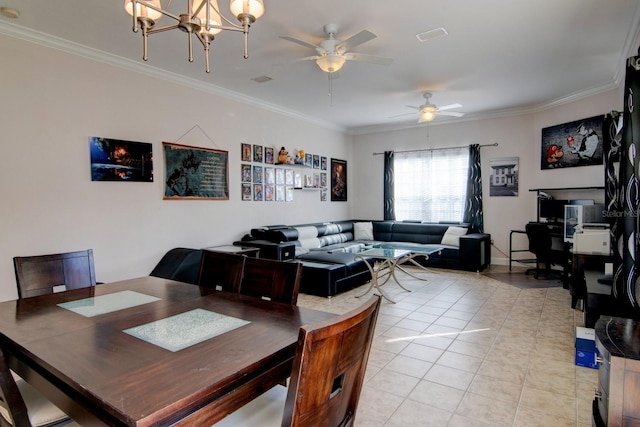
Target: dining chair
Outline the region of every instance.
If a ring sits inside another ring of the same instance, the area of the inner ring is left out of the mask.
[[[353,426],[363,382],[381,299],[380,295],[375,295],[358,308],[330,320],[301,327],[288,389],[277,385],[238,410],[213,425],[217,427],[227,427],[248,425],[275,426],[311,426],[326,427]]]
[[[203,249],[200,264],[197,284],[200,286],[214,288],[230,292],[239,293],[244,266],[246,262],[247,256],[238,254],[211,251]]]
[[[161,259],[149,275],[162,278],[179,281],[195,285],[197,284],[202,254],[202,250],[196,249],[178,247],[172,249],[165,253]]]
[[[24,298],[47,294],[65,290],[82,288],[96,285],[94,262],[92,249],[87,250],[47,255],[17,257],[13,258],[19,298]]]
[[[298,262],[285,262],[267,259],[257,258],[247,258],[245,261],[244,270],[240,286],[240,293],[246,295],[255,296],[272,301],[295,305],[297,302],[302,272],[302,264]]]
[[[72,421],[68,416],[22,379],[12,374],[1,348],[0,351],[0,426],[31,427],[44,427],[63,426],[74,427],[79,425]]]

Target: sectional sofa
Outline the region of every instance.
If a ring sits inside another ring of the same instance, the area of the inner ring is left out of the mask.
[[[490,261],[490,234],[471,232],[468,224],[460,223],[432,223],[400,221],[375,221],[350,220],[296,225],[271,225],[252,229],[250,233],[234,244],[260,248],[260,256],[284,261],[294,259],[304,264],[300,291],[304,293],[329,297],[362,284],[370,279],[370,273],[363,260],[354,258],[365,248],[374,245],[390,248],[417,250],[428,248],[436,248],[440,250],[422,263],[427,266],[475,271],[484,270]]]

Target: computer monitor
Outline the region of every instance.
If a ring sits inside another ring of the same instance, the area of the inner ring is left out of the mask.
[[[539,217],[546,219],[547,222],[557,222],[563,220],[565,214],[564,207],[569,202],[566,200],[543,199],[539,201]]]

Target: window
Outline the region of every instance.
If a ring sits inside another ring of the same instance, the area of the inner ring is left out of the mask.
[[[394,159],[394,174],[395,212],[397,220],[417,220],[433,222],[442,221],[463,221],[466,193],[469,157],[467,148],[450,149],[416,152],[396,153]]]

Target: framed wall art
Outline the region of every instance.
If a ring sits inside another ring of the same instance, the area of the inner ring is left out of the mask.
[[[90,137],[89,142],[90,146],[91,176],[91,181],[124,181],[153,182],[153,165],[152,144],[98,137]]]
[[[347,161],[331,158],[331,201],[347,201]]]
[[[245,162],[251,162],[252,160],[252,149],[251,144],[243,143],[241,145],[241,160]]]
[[[228,173],[228,151],[209,149],[163,142],[163,148],[165,160],[165,182],[164,199],[196,199],[229,200]]]
[[[262,163],[263,161],[263,146],[259,145],[253,145],[253,161],[258,163]]]
[[[518,196],[518,171],[519,161],[518,157],[509,157],[507,158],[498,158],[490,160],[491,173],[489,178],[490,188],[490,196]]]
[[[600,115],[545,128],[542,129],[541,170],[569,167],[599,165],[603,164],[603,137],[602,133],[604,121],[604,115]]]

